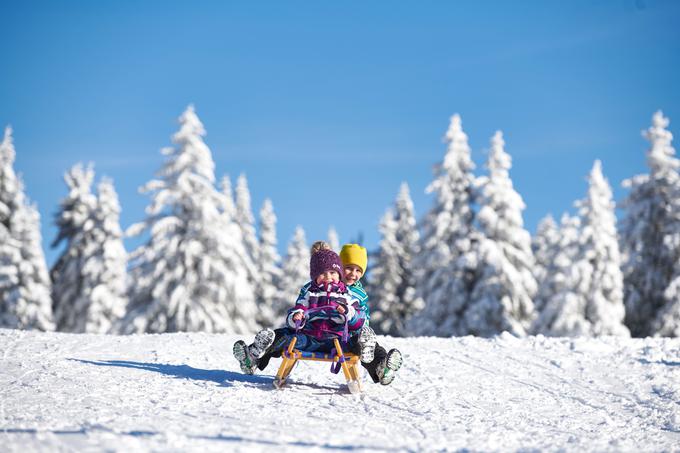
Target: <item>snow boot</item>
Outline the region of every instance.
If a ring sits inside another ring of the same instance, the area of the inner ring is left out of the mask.
[[[243,340],[239,340],[234,344],[233,349],[233,353],[234,357],[238,360],[241,369],[244,374],[253,375],[257,367],[257,358],[252,356],[249,350],[250,349]]]
[[[275,333],[272,329],[266,328],[257,333],[252,344],[248,348],[250,353],[254,358],[259,359],[263,356],[269,347],[273,344],[275,337]]]
[[[377,342],[376,336],[373,330],[369,326],[364,326],[360,331],[358,341],[358,343],[361,349],[360,356],[361,362],[366,363],[371,363],[374,359],[374,355]]]
[[[377,372],[380,384],[385,385],[389,385],[394,379],[403,362],[402,354],[396,349],[391,349],[383,360],[378,366]]]

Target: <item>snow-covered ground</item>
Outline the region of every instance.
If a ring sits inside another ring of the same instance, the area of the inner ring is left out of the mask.
[[[99,336],[0,330],[0,451],[168,450],[185,451],[319,450],[323,449],[411,451],[436,450],[513,451],[680,451],[680,339],[553,339],[538,337],[518,339],[506,334],[493,339],[464,338],[380,338],[380,343],[403,350],[406,364],[392,386],[374,385],[365,375],[362,395],[348,394],[341,375],[331,374],[327,363],[303,362],[292,372],[290,386],[280,391],[271,386],[279,361],[274,361],[263,375],[243,376],[230,352],[236,336],[205,334],[175,334],[132,336]]]

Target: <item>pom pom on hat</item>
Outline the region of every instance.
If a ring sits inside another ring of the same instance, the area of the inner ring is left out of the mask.
[[[367,257],[367,249],[357,244],[345,244],[342,248],[340,253],[340,257],[344,266],[351,264],[355,265],[360,267],[363,273],[367,272],[366,271],[368,258]]]

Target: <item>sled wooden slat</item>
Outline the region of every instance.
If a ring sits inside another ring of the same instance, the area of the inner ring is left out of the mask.
[[[294,349],[297,339],[294,337],[291,341],[286,351],[282,356],[282,361],[274,381],[274,386],[278,388],[282,388],[295,365],[300,360],[326,362],[339,362],[351,393],[357,393],[361,391],[359,369],[359,358],[356,354],[350,353],[343,353],[339,341],[334,338],[335,354],[325,353],[313,353]]]

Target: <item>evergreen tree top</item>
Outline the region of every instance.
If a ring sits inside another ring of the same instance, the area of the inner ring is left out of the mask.
[[[413,211],[413,204],[412,200],[410,196],[410,189],[408,183],[402,182],[397,198],[396,203],[397,206],[406,208]]]
[[[505,144],[502,131],[496,131],[491,140],[491,148],[488,161],[487,162],[487,167],[493,178],[494,177],[498,177],[509,178],[509,170],[512,166],[512,157],[504,150]]]
[[[651,146],[647,154],[648,165],[654,174],[670,169],[668,168],[677,169],[680,167],[680,161],[674,157],[675,151],[671,144],[673,137],[671,132],[666,129],[670,123],[669,119],[663,116],[662,111],[658,111],[653,115],[652,122],[652,126],[642,133],[645,138],[650,142]]]
[[[333,225],[329,229],[327,234],[328,242],[328,243],[333,251],[339,252],[340,248],[340,243],[338,234]]]
[[[612,191],[610,186],[602,171],[602,165],[600,160],[596,160],[588,177],[589,188],[588,189],[588,198],[594,209],[601,208],[600,211],[604,208],[613,212],[614,204],[612,200]],[[602,203],[606,203],[606,206],[601,206]],[[601,214],[599,211],[595,214]]]
[[[13,143],[12,128],[8,125],[5,130],[4,138],[0,144],[0,225],[4,225],[6,229],[10,229],[10,219],[15,211],[25,203],[22,180],[15,174],[13,167],[15,156],[15,151]]]
[[[444,138],[446,142],[451,143],[463,141],[467,144],[467,134],[463,131],[462,126],[462,120],[460,115],[457,113],[452,115],[450,119],[450,123]]]
[[[12,127],[8,125],[5,129],[4,134],[3,140],[0,144],[0,165],[12,165],[15,159],[16,152],[13,143]]]
[[[69,192],[67,196],[63,198],[60,204],[60,213],[57,214],[56,224],[59,229],[59,233],[52,243],[50,247],[57,247],[63,240],[70,241],[81,232],[88,231],[92,228],[93,222],[91,215],[92,211],[96,206],[96,197],[92,194],[91,189],[94,178],[94,171],[92,165],[85,166],[81,163],[77,163],[63,175],[64,180],[67,185]]]
[[[251,198],[246,175],[243,173],[238,176],[235,192],[236,190],[236,207],[239,219],[239,221],[249,224],[254,224],[254,218],[251,207]]]
[[[178,143],[182,143],[190,140],[196,136],[204,137],[206,133],[204,126],[196,114],[193,104],[190,104],[184,112],[179,116],[180,128],[173,136],[173,142]]]
[[[557,224],[552,214],[547,215],[541,219],[537,227],[537,232],[544,231],[549,231],[557,229]]]
[[[268,197],[264,201],[259,214],[260,216],[260,244],[261,252],[260,261],[278,261],[280,258],[276,250],[277,239],[276,234],[276,228],[277,218],[271,201]],[[261,262],[261,266],[270,266],[276,263],[267,263]]]
[[[99,203],[106,212],[120,213],[121,209],[118,197],[114,187],[113,180],[107,177],[103,177],[97,187],[97,189],[99,196]]]
[[[81,163],[78,163],[71,168],[63,177],[69,188],[69,196],[73,197],[77,195],[85,196],[91,193],[91,189],[94,178],[94,170],[92,164],[85,166]]]
[[[98,220],[103,222],[102,228],[110,234],[113,234],[116,238],[122,234],[119,222],[119,218],[121,209],[117,193],[116,193],[113,182],[110,178],[104,177],[100,182],[97,187],[98,194],[97,213]]]
[[[301,259],[309,258],[309,252],[306,239],[306,235],[304,230],[302,226],[298,225],[295,229],[293,237],[288,245],[287,250],[287,259],[289,260],[292,258]]]
[[[614,212],[615,204],[613,200],[611,187],[603,174],[601,161],[596,160],[588,177],[588,190],[585,198],[575,203],[583,220],[584,228],[581,237],[583,243],[595,242],[599,245],[617,249],[609,252],[609,258],[617,260],[617,266],[620,266],[619,259],[619,253],[617,241],[616,220]]]
[[[447,152],[441,165],[441,169],[447,172],[455,171],[459,168],[464,172],[474,169],[474,164],[470,158],[471,150],[468,144],[468,137],[462,128],[462,121],[459,114],[454,114],[450,120],[449,127],[444,137],[444,141],[448,144],[447,148]]]
[[[261,218],[266,219],[268,219],[274,222],[276,222],[276,216],[274,212],[273,205],[270,199],[266,198],[263,202],[263,204],[260,213]]]
[[[196,114],[191,104],[179,118],[180,128],[172,137],[172,142],[178,146],[163,148],[162,154],[171,156],[162,169],[161,176],[172,178],[187,172],[187,177],[196,180],[196,176],[206,180],[211,184],[215,181],[214,169],[214,163],[211,152],[202,137],[206,135],[203,125]]]
[[[418,247],[418,242],[420,234],[416,227],[416,223],[414,211],[414,205],[410,195],[409,187],[407,183],[403,182],[400,187],[395,203],[395,207],[394,218],[398,225],[396,230],[397,240],[401,242],[405,241],[409,244],[411,249],[407,248],[407,253],[415,253]]]
[[[589,175],[589,180],[592,184],[596,185],[600,185],[605,182],[605,179],[602,172],[602,165],[600,159],[595,160],[593,166]]]

